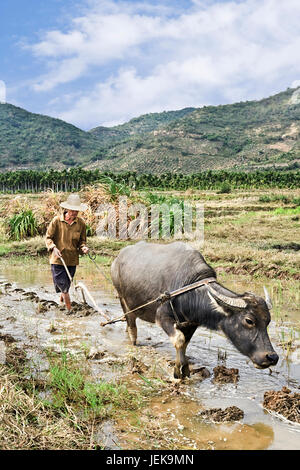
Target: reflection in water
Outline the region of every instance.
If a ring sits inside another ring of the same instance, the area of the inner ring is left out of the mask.
[[[222,450],[264,450],[268,448],[274,439],[274,433],[271,427],[263,423],[259,423],[251,425],[235,423],[233,424],[222,424],[206,426],[203,426],[201,430],[201,442],[206,441],[210,442],[211,449]]]
[[[168,421],[169,427],[180,431],[182,435],[186,438],[188,445],[197,449],[234,450],[263,450],[268,448],[274,440],[274,432],[271,426],[264,423],[244,424],[242,422],[226,423],[212,423],[206,422],[197,415],[201,408],[197,402],[178,397],[162,403],[161,398],[160,400],[154,399],[151,408],[155,416],[163,422]]]

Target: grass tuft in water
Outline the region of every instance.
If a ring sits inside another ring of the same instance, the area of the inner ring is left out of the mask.
[[[84,414],[86,418],[101,418],[113,416],[120,408],[135,409],[140,405],[141,400],[137,393],[129,391],[125,384],[100,381],[96,383],[88,380],[82,364],[78,361],[76,357],[63,350],[60,357],[50,356],[49,382],[48,383],[52,391],[52,396],[51,400],[48,404],[64,413],[68,413],[70,405],[75,410],[79,410]]]

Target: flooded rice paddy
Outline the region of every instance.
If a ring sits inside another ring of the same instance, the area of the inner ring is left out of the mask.
[[[172,445],[180,449],[300,449],[300,425],[293,423],[274,413],[268,412],[262,407],[264,392],[271,390],[279,390],[285,386],[299,394],[300,379],[299,305],[295,306],[281,291],[280,308],[285,310],[279,318],[279,307],[275,305],[275,316],[269,328],[271,340],[280,358],[278,364],[270,370],[257,370],[248,359],[236,351],[223,334],[199,328],[194,335],[187,351],[193,372],[183,385],[171,387],[169,393],[152,398],[149,412],[152,419],[157,421],[157,429],[151,428],[157,434],[168,431],[172,437]],[[37,376],[47,372],[47,358],[40,351],[51,349],[59,351],[65,348],[75,352],[84,352],[91,360],[91,375],[109,380],[123,373],[122,361],[135,358],[135,366],[147,367],[171,383],[175,352],[165,333],[159,327],[138,320],[138,347],[132,347],[129,343],[123,322],[101,327],[102,316],[95,311],[86,316],[80,310],[69,316],[59,304],[59,295],[54,292],[49,265],[41,262],[24,268],[24,264],[7,262],[0,267],[0,362],[5,360],[5,341],[12,337],[20,349],[24,348]],[[76,281],[84,281],[100,308],[113,317],[119,317],[122,312],[112,286],[96,271],[91,263],[86,262],[77,270]],[[216,423],[201,418],[199,412],[212,408],[223,408],[235,406],[243,411],[243,418],[236,422],[226,423]],[[259,280],[250,283],[244,276],[223,276],[219,278],[222,283],[238,292],[250,290],[262,295],[263,287]],[[218,365],[239,369],[239,379],[234,383],[219,384],[213,380],[213,369]],[[126,434],[126,441],[122,440],[122,433],[112,441],[117,448],[128,449],[139,448],[139,436],[133,429]],[[272,284],[271,293],[275,294],[276,288]],[[201,371],[205,368],[208,372],[204,377]],[[122,432],[122,424],[116,424]]]

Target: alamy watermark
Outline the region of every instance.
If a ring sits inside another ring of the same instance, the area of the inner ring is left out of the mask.
[[[110,203],[101,204],[95,213],[99,218],[98,224],[96,230],[97,237],[122,240],[130,239],[135,240],[149,239],[156,240],[160,239],[189,240],[196,240],[203,245],[204,241],[204,208],[203,204],[197,203],[192,205],[185,201],[169,205],[168,203],[157,204],[153,204],[149,207],[141,203],[132,204],[130,200],[125,196],[120,196],[118,204],[114,205]]]
[[[1,104],[5,104],[6,102],[6,85],[4,81],[0,80],[0,102]]]

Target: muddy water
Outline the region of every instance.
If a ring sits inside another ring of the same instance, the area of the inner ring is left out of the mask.
[[[300,426],[268,413],[262,407],[263,395],[266,390],[278,390],[285,386],[296,392],[300,389],[300,355],[298,329],[294,330],[296,348],[288,356],[279,344],[282,333],[272,321],[269,331],[274,346],[280,356],[279,364],[271,370],[258,370],[227,341],[223,334],[198,328],[187,350],[193,370],[205,366],[212,375],[204,380],[197,372],[187,380],[181,393],[171,397],[154,399],[151,410],[154,416],[168,424],[169,431],[179,437],[178,448],[213,449],[300,449]],[[134,355],[150,365],[162,376],[171,377],[175,353],[164,332],[154,325],[138,321],[138,336],[139,346],[135,348],[129,345],[123,322],[102,328],[98,325],[102,319],[97,312],[87,316],[77,314],[70,316],[56,306],[43,310],[41,303],[26,297],[26,292],[34,292],[42,299],[59,301],[53,289],[49,266],[42,263],[26,269],[19,263],[15,265],[2,265],[0,273],[1,288],[0,319],[0,335],[10,334],[16,339],[18,347],[24,347],[34,366],[36,374],[42,374],[48,369],[45,356],[36,354],[36,350],[69,348],[74,351],[81,351],[97,359],[92,362],[92,372],[95,377],[113,378],[123,373],[122,359]],[[76,281],[83,280],[102,309],[107,311],[114,317],[120,316],[121,310],[111,284],[95,271],[93,265],[87,263],[78,270]],[[240,422],[217,424],[203,421],[196,413],[207,408],[223,408],[234,405],[243,410],[245,416]],[[213,382],[213,367],[222,364],[239,369],[240,380],[235,384],[217,384]],[[230,288],[234,285],[237,291],[251,290],[261,292],[263,287],[256,283],[249,288],[248,280],[235,276],[226,283]],[[287,323],[280,326],[287,332],[298,318],[292,316]],[[0,356],[5,354],[4,342],[0,341]]]

